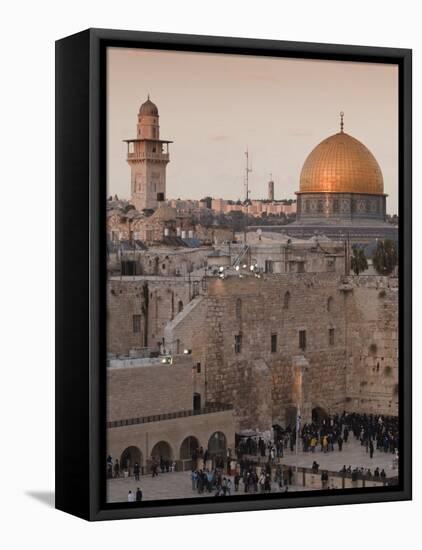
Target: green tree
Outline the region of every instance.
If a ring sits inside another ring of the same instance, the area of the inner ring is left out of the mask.
[[[392,273],[398,262],[398,256],[397,247],[394,241],[387,239],[383,241],[378,241],[377,246],[373,258],[373,263],[374,267],[378,274],[383,275],[389,275]]]
[[[368,263],[363,248],[358,246],[353,246],[353,253],[351,259],[351,268],[356,275],[364,271],[368,268]]]

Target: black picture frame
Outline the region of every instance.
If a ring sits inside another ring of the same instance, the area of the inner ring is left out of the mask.
[[[412,52],[408,49],[341,45],[98,29],[89,29],[56,42],[56,508],[88,520],[99,520],[178,515],[406,500],[412,498],[412,483],[411,304],[412,291],[411,260],[412,96]],[[106,184],[105,151],[105,51],[110,46],[117,47],[174,50],[182,51],[397,64],[399,69],[399,186],[400,252],[399,267],[400,289],[399,324],[399,414],[401,429],[400,458],[400,481],[398,486],[355,490],[304,492],[244,499],[236,497],[226,500],[216,499],[157,501],[139,506],[131,503],[113,504],[105,503],[105,386],[105,331],[106,327],[105,210]]]

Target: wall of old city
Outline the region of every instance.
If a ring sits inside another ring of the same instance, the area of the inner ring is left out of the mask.
[[[378,412],[395,414],[394,396],[397,389],[397,293],[395,279],[368,277],[348,277],[344,283],[344,277],[334,273],[306,274],[264,275],[260,280],[254,277],[218,279],[210,280],[207,296],[201,297],[188,314],[176,317],[166,331],[166,341],[177,339],[181,347],[191,347],[194,360],[201,361],[206,371],[206,397],[208,402],[233,403],[239,427],[260,429],[277,422],[284,424],[294,419],[297,400],[295,389],[297,370],[294,365],[302,360],[306,366],[303,370],[302,416],[310,417],[312,409],[320,408],[329,413],[346,409],[365,412]],[[299,331],[306,331],[306,350],[299,349]],[[238,354],[235,349],[235,338],[241,335],[241,349]],[[275,349],[271,350],[271,341],[276,337]]]
[[[264,276],[260,279],[253,277],[238,279],[216,280],[210,285],[206,323],[208,330],[206,361],[207,383],[207,399],[233,403],[241,426],[246,427],[255,417],[261,422],[263,411],[257,414],[260,403],[256,397],[262,381],[267,389],[266,401],[271,403],[270,416],[273,422],[284,424],[292,417],[291,411],[296,405],[293,393],[294,381],[294,357],[304,356],[309,363],[308,372],[304,373],[312,402],[306,408],[319,407],[332,411],[345,400],[345,328],[343,320],[344,297],[338,286],[339,278],[336,274],[327,273],[316,276],[309,274]],[[299,331],[306,331],[306,350],[299,348]],[[236,354],[235,339],[241,334],[241,352]],[[334,329],[334,339],[330,345],[329,329]],[[276,336],[275,348],[271,349],[271,341]]]
[[[399,291],[397,278],[360,276],[352,278],[353,282],[353,291],[347,298],[348,349],[349,353],[347,372],[347,395],[346,410],[361,410],[371,413],[398,414],[398,305]]]

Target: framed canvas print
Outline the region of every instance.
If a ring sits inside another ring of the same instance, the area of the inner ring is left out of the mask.
[[[56,42],[57,319],[56,356],[56,507],[86,519],[96,520],[400,500],[411,499],[411,50],[91,29]]]

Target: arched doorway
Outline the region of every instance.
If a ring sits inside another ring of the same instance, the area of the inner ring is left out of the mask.
[[[199,448],[200,447],[199,442],[197,438],[193,436],[189,436],[184,439],[181,445],[180,450],[180,459],[183,460],[191,459],[192,457],[193,452]]]
[[[297,417],[297,408],[293,406],[289,406],[291,407],[286,407],[285,412],[285,421],[286,427],[290,426],[292,429],[296,427]]]
[[[214,432],[209,439],[208,444],[208,451],[211,456],[215,456],[219,455],[221,456],[225,456],[227,447],[226,436],[221,432]]]
[[[173,459],[173,455],[171,447],[168,443],[164,441],[159,441],[161,442],[156,443],[153,448],[151,452],[151,457],[158,459],[156,460],[161,460],[161,458],[164,460],[171,460]]]
[[[315,422],[322,422],[322,421],[327,419],[329,415],[328,414],[324,408],[317,406],[312,409],[312,420]]]
[[[120,465],[122,470],[127,470],[130,476],[133,472],[134,464],[138,463],[139,466],[142,467],[142,454],[139,448],[134,446],[129,446],[131,447],[126,448],[121,455],[120,461]]]

